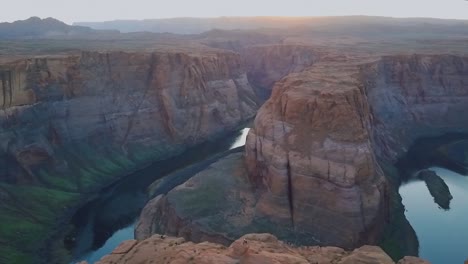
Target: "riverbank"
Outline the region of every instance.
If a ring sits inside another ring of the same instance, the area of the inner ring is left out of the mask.
[[[468,256],[468,230],[465,225],[468,221],[468,208],[465,203],[468,199],[468,178],[453,171],[438,167],[429,167],[430,170],[437,174],[444,183],[449,189],[452,197],[449,209],[441,207],[434,199],[430,192],[427,185],[424,181],[417,179],[413,179],[405,183],[400,187],[399,191],[403,199],[402,201],[406,209],[404,214],[414,229],[419,241],[419,256],[428,260],[433,264],[452,263],[464,263]]]
[[[203,168],[202,164],[208,164],[214,160],[234,151],[242,151],[242,147],[234,148],[244,144],[248,128],[221,138],[207,142],[186,151],[182,154],[172,158],[157,162],[133,175],[126,177],[113,187],[104,191],[102,195],[79,210],[71,221],[75,227],[69,236],[74,238],[74,243],[69,247],[73,254],[75,261],[87,260],[91,262],[95,261],[97,255],[111,252],[104,249],[104,245],[112,244],[116,245],[126,239],[133,239],[133,232],[127,232],[127,237],[119,236],[113,238],[113,234],[121,229],[133,228],[133,224],[140,214],[141,210],[149,199],[148,190],[150,185],[155,181],[162,182],[165,188],[171,189],[179,184],[181,174],[191,176]]]
[[[84,167],[77,172],[85,176],[86,183],[83,187],[81,192],[70,189],[73,182],[67,181],[57,182],[54,186],[58,188],[9,186],[5,184],[0,185],[0,196],[2,200],[0,207],[0,220],[2,224],[0,231],[0,244],[1,242],[0,263],[44,263],[53,260],[58,263],[67,263],[70,259],[70,255],[64,249],[63,240],[72,228],[69,223],[75,213],[82,207],[97,197],[107,189],[113,187],[126,176],[133,174],[149,166],[157,160],[162,160],[179,155],[184,152],[184,148],[175,147],[166,153],[165,157],[145,154],[133,155],[136,161],[123,160],[122,157],[117,157],[111,153],[105,160],[97,154],[91,155],[69,155],[77,156],[76,165],[83,164],[89,165],[91,161],[93,166]],[[207,141],[215,141],[234,133],[248,124],[250,120],[241,124],[229,132],[220,134]],[[19,208],[25,208],[23,212],[11,207],[13,199],[21,202],[15,205]],[[101,170],[93,169],[86,170],[85,168],[95,168],[100,165]],[[66,177],[65,179],[74,179],[77,177]]]
[[[400,258],[405,255],[420,256],[420,250],[426,242],[421,240],[418,230],[420,222],[417,223],[407,218],[408,212],[408,207],[404,200],[406,200],[400,193],[403,186],[414,183],[414,181],[419,181],[416,177],[420,171],[435,166],[441,166],[448,169],[462,173],[467,170],[460,162],[467,159],[464,151],[459,151],[459,147],[463,149],[468,135],[461,133],[451,133],[442,136],[426,138],[422,138],[414,142],[405,155],[401,157],[395,165],[380,163],[394,190],[390,198],[390,215],[388,227],[386,228],[383,240],[379,245],[395,260]],[[421,182],[424,188],[414,192],[421,194],[421,191],[429,193],[424,182]],[[433,217],[428,215],[422,222]],[[432,198],[429,198],[427,202],[434,203]]]

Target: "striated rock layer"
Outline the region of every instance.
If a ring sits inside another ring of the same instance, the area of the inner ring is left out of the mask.
[[[463,57],[437,55],[433,56],[414,55],[397,57],[384,57],[376,62],[360,66],[346,60],[343,67],[339,59],[335,62],[319,63],[308,71],[287,77],[277,85],[271,98],[260,110],[246,143],[246,159],[251,181],[262,189],[256,213],[264,214],[284,225],[289,220],[296,226],[298,233],[308,233],[317,238],[317,244],[335,245],[353,247],[366,243],[377,243],[390,217],[390,197],[394,191],[386,182],[377,159],[384,164],[393,164],[417,138],[444,134],[450,132],[468,132],[468,116],[458,114],[468,109],[466,102],[468,59]]]
[[[175,155],[187,148],[214,136],[229,132],[254,115],[257,108],[253,91],[248,81],[240,56],[232,52],[214,51],[193,52],[171,51],[160,51],[148,53],[136,53],[116,52],[109,53],[85,52],[78,56],[31,58],[0,65],[0,186],[0,218],[5,227],[0,230],[0,241],[22,249],[27,252],[37,248],[29,237],[30,232],[40,233],[51,227],[60,211],[67,211],[80,194],[91,192],[127,173],[152,161]],[[32,200],[20,199],[25,191]],[[46,236],[35,235],[33,239],[41,239]]]
[[[87,142],[98,150],[110,146],[120,148],[121,152],[127,156],[139,154],[135,148],[151,149],[165,156],[173,150],[198,143],[211,136],[233,128],[241,122],[253,116],[256,109],[252,91],[238,55],[231,53],[192,54],[175,52],[133,53],[84,53],[80,56],[61,58],[34,58],[0,66],[0,72],[2,93],[0,99],[4,111],[0,114],[1,129],[0,134],[2,145],[0,150],[4,161],[11,159],[18,166],[1,166],[0,179],[11,183],[40,181],[35,175],[35,170],[42,165],[51,164],[63,171],[69,168],[55,151],[56,147],[66,146],[76,140]]]
[[[411,144],[418,138],[439,136],[444,134],[457,132],[462,133],[468,132],[468,115],[460,114],[467,110],[468,102],[468,57],[449,55],[414,55],[410,56],[387,56],[374,63],[368,64],[362,67],[362,80],[371,110],[373,132],[374,150],[377,155],[384,160],[394,162],[406,152]]]
[[[318,62],[326,53],[317,48],[309,46],[293,44],[287,45],[260,45],[248,47],[242,50],[241,53],[246,65],[249,80],[255,89],[260,99],[267,100],[270,96],[275,83],[291,73],[301,72]]]
[[[370,125],[368,104],[359,89],[354,76],[357,72],[357,67],[350,62],[338,60],[322,63],[305,72],[290,75],[277,84],[269,101],[262,107],[257,116],[254,127],[249,134],[246,146],[246,159],[251,181],[259,188],[260,195],[256,210],[257,214],[263,215],[280,225],[293,225],[297,234],[305,238],[300,242],[310,244],[336,245],[344,247],[353,247],[365,243],[376,243],[380,229],[385,224],[387,186],[381,170],[375,159],[370,140]]]
[[[380,242],[384,231],[391,219],[401,220],[396,189],[384,174],[382,168],[389,169],[417,138],[453,132],[468,132],[468,116],[458,114],[466,111],[468,58],[448,55],[414,55],[386,57],[369,62],[344,56],[329,57],[300,73],[293,73],[276,83],[272,96],[260,110],[247,139],[245,158],[246,173],[242,161],[232,166],[233,173],[217,171],[215,167],[204,173],[200,173],[190,181],[152,202],[143,210],[140,222],[145,222],[148,227],[142,236],[138,236],[141,226],[137,228],[137,239],[145,238],[156,231],[179,235],[194,241],[215,241],[227,243],[248,232],[270,232],[285,240],[304,245],[332,245],[351,248]],[[213,202],[189,199],[203,196],[211,188],[220,192]],[[190,208],[202,208],[194,213],[188,213]],[[228,187],[223,187],[227,181],[236,182]]]
[[[377,246],[364,246],[351,252],[335,247],[296,247],[286,244],[270,234],[248,234],[233,242],[229,247],[207,242],[196,244],[186,241],[182,238],[168,237],[156,235],[142,241],[129,240],[122,243],[110,254],[104,257],[96,263],[102,264],[121,263],[131,264],[136,263],[231,263],[253,264],[266,263],[297,263],[326,264],[330,263],[345,264],[365,263],[370,264],[394,264],[391,258]],[[398,262],[402,264],[428,264],[428,262],[417,258],[407,257]]]

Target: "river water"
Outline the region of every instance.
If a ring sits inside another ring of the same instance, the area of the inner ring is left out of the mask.
[[[177,170],[202,161],[212,156],[244,145],[250,128],[245,128],[223,138],[204,143],[187,151],[176,157],[160,162],[156,162],[148,167],[126,177],[113,186],[102,191],[99,197],[88,204],[78,211],[72,221],[76,229],[73,236],[74,242],[70,249],[73,256],[73,263],[85,260],[89,263],[94,263],[110,252],[123,241],[134,238],[134,227],[140,212],[148,200],[148,186],[153,182]]]
[[[468,257],[468,177],[440,167],[432,167],[431,169],[444,180],[449,188],[453,198],[450,203],[450,210],[441,209],[434,201],[424,181],[414,179],[402,184],[399,190],[404,205],[406,209],[405,215],[415,231],[417,235],[419,243],[419,256],[424,259],[428,260],[434,264],[450,264],[463,263]]]
[[[84,260],[94,263],[110,252],[123,241],[134,238],[134,227],[141,210],[148,200],[148,186],[153,182],[182,168],[204,161],[215,155],[244,145],[249,128],[247,128],[221,139],[206,143],[191,149],[176,157],[160,162],[156,162],[150,166],[126,177],[113,186],[103,191],[100,196],[81,209],[75,216],[72,222],[78,228],[75,235],[76,241],[71,249],[73,256],[73,263]],[[399,191],[406,209],[405,215],[416,232],[419,243],[419,256],[430,261],[434,264],[440,264],[463,263],[468,257],[468,177],[440,167],[431,167],[447,184],[453,197],[449,210],[440,209],[430,194],[425,182],[414,178],[408,180],[401,185]]]

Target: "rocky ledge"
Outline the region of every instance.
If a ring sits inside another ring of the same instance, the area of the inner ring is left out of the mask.
[[[131,240],[123,242],[110,254],[102,258],[97,264],[104,264],[119,263],[123,264],[144,263],[207,263],[232,264],[236,263],[251,264],[269,263],[314,264],[328,264],[332,263],[339,264],[394,264],[391,258],[379,247],[371,246],[364,246],[349,252],[337,247],[298,247],[282,242],[272,235],[268,234],[248,234],[235,241],[228,247],[218,244],[206,242],[198,243],[189,242],[182,238],[169,237],[156,234],[149,238],[142,241]],[[397,264],[428,264],[429,262],[413,257],[405,257]]]

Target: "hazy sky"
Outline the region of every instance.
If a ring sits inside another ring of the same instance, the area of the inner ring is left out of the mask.
[[[164,0],[20,0],[0,0],[0,5],[3,9],[0,13],[0,21],[12,21],[27,18],[31,16],[48,17],[53,17],[69,23],[79,21],[100,21],[118,19],[133,19],[160,18],[188,16],[193,17],[242,16],[322,16],[345,15],[370,15],[404,17],[426,17],[447,18],[468,19],[468,1],[464,0],[280,0]]]

